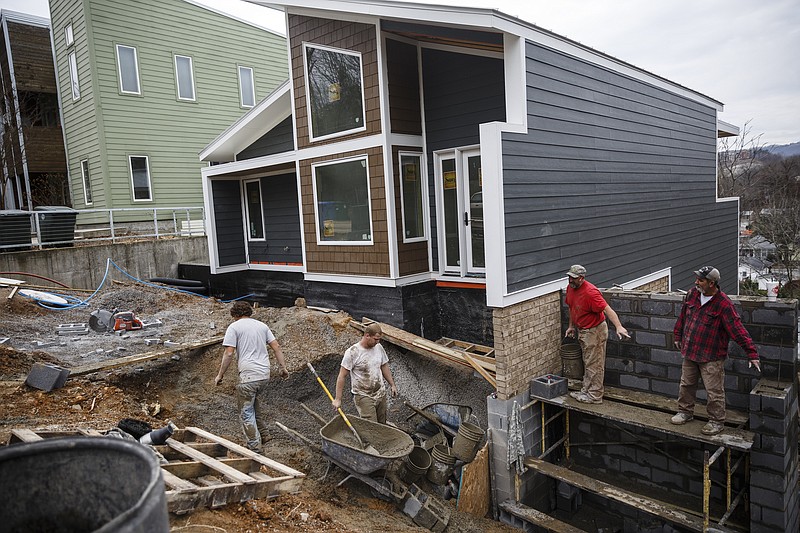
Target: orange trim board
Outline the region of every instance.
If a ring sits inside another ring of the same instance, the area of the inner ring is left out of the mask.
[[[483,283],[473,283],[459,282],[441,281],[436,281],[436,287],[458,288],[469,289],[485,289],[487,284]]]

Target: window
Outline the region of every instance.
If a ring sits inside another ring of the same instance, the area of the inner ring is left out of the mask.
[[[74,44],[74,40],[73,27],[71,23],[66,26],[65,31],[65,42],[67,47],[71,46]]]
[[[305,44],[304,51],[306,74],[306,89],[310,120],[310,136],[312,140],[365,130],[361,56],[359,53],[319,47]]]
[[[416,154],[400,153],[400,180],[402,204],[403,238],[404,242],[425,238],[425,225],[424,220],[422,175],[421,170],[421,155]]]
[[[132,182],[133,196],[133,201],[152,201],[149,167],[149,161],[147,156],[129,156],[129,164]]]
[[[24,126],[43,127],[56,127],[60,126],[58,99],[58,95],[54,93],[37,92],[20,90],[18,92],[18,99],[21,121]]]
[[[240,66],[238,68],[239,74],[240,96],[241,106],[249,108],[254,107],[255,103],[254,73],[252,68]]]
[[[175,55],[175,68],[178,98],[179,100],[195,101],[195,93],[193,73],[192,57]]]
[[[138,65],[138,61],[136,48],[122,45],[116,45],[120,88],[120,92],[126,94],[133,94],[137,95],[141,94],[139,80]]]
[[[248,225],[248,230],[249,240],[264,240],[263,216],[260,186],[260,181],[254,181],[245,182],[246,206]]]
[[[367,166],[367,157],[322,164],[312,166],[314,196],[316,205],[318,244],[371,244],[372,239],[371,226],[371,213]]]
[[[80,91],[77,67],[76,55],[74,51],[68,55],[69,68],[71,84],[72,96],[73,100],[78,100],[80,97]]]
[[[85,202],[86,205],[92,205],[93,203],[89,170],[88,160],[81,160],[81,169],[83,185]]]

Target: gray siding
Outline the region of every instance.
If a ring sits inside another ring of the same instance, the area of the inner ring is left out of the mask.
[[[626,281],[672,266],[674,288],[688,288],[694,279],[691,271],[705,264],[715,264],[729,283],[726,291],[735,292],[738,206],[736,202],[716,203],[716,109],[561,53],[527,42],[528,133],[503,135],[503,158],[508,290],[516,291],[561,277],[573,262],[586,266],[594,283],[605,286]]]
[[[289,116],[259,139],[236,155],[236,160],[244,160],[258,157],[286,152],[294,150],[294,144],[292,128],[292,117]]]
[[[249,242],[250,262],[285,263],[302,263],[302,252],[300,218],[297,191],[297,181],[294,174],[278,175],[260,179],[264,216],[264,223],[265,241]]]
[[[431,206],[431,233],[434,263],[434,269],[438,268],[436,229],[435,184],[432,151],[479,144],[479,124],[488,122],[505,120],[505,95],[503,62],[499,59],[427,49],[423,49],[423,86],[426,136]]]
[[[217,252],[220,266],[237,265],[246,263],[244,227],[242,222],[243,218],[240,185],[239,181],[214,181],[211,183],[215,223]]]

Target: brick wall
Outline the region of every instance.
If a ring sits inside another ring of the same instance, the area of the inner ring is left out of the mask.
[[[639,286],[635,288],[637,291],[648,292],[665,292],[669,291],[669,277],[664,277]]]
[[[555,292],[505,308],[495,309],[493,314],[494,330],[494,341],[498,398],[506,400],[526,390],[532,378],[548,373],[560,373],[561,365],[559,351],[561,337],[560,292]]]

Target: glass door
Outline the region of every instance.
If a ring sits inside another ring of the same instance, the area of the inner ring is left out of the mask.
[[[465,172],[466,183],[464,189],[467,196],[465,203],[466,208],[464,218],[466,234],[466,247],[468,267],[470,272],[485,272],[484,227],[482,196],[482,182],[481,159],[478,151],[470,151],[463,154],[463,165]]]

